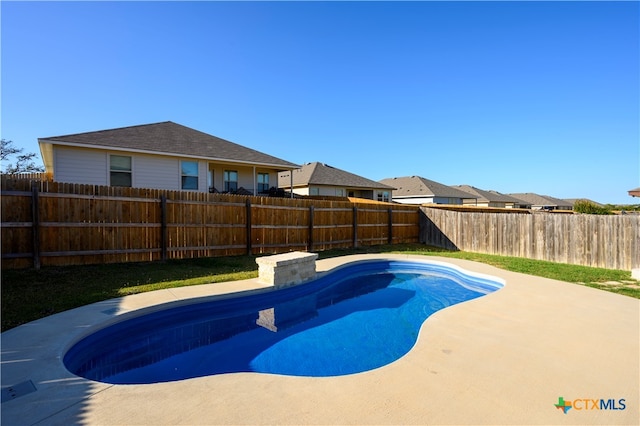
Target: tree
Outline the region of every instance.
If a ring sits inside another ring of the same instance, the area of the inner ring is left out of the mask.
[[[573,208],[575,212],[586,214],[590,214],[607,215],[612,214],[609,208],[599,206],[592,202],[588,200],[584,199],[580,199],[575,202]]]
[[[24,149],[14,146],[13,141],[9,140],[1,139],[0,154],[0,161],[4,163],[11,159],[10,158],[15,156],[15,163],[9,162],[5,167],[2,173],[9,174],[36,172],[44,172],[44,167],[40,165],[36,165],[34,161],[36,157],[37,153],[29,153],[23,154]]]

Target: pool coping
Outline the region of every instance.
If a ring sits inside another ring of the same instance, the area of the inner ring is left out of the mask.
[[[443,262],[476,273],[498,277],[506,282],[503,290],[437,312],[423,324],[417,344],[407,355],[385,367],[355,375],[325,378],[292,377],[254,373],[238,373],[148,385],[112,385],[90,381],[70,374],[61,363],[65,351],[91,328],[117,320],[123,313],[164,303],[269,287],[255,279],[162,290],[99,302],[29,323],[1,334],[3,393],[11,386],[22,395],[2,403],[2,424],[399,424],[639,424],[640,300],[563,282],[505,271],[480,263],[440,257],[384,254],[348,256],[317,261],[317,270],[321,273],[354,261],[374,259],[395,259]],[[577,406],[566,414],[554,407],[560,396],[566,400],[601,399],[625,400],[625,410],[593,410]],[[29,382],[37,391],[30,391]]]

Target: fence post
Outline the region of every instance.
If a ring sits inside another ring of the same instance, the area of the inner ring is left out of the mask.
[[[422,207],[419,207],[417,211],[418,217],[418,242],[421,244],[427,244],[426,241],[426,216],[424,212]]]
[[[356,248],[358,247],[357,225],[357,206],[353,206],[353,247]]]
[[[314,217],[314,206],[310,204],[309,209],[309,218],[308,239],[308,251],[311,252],[313,251],[313,239]]]
[[[246,231],[247,235],[246,240],[247,254],[250,255],[252,254],[252,231],[251,208],[251,200],[247,197],[246,204]]]
[[[393,212],[392,208],[388,208],[388,244],[392,244],[393,242],[393,218],[392,216]]]
[[[160,202],[161,208],[161,260],[166,262],[167,258],[167,242],[168,240],[167,235],[168,231],[167,224],[167,202],[166,195],[162,194],[160,199],[161,203]]]
[[[40,226],[39,215],[39,197],[38,182],[32,181],[32,228],[32,241],[33,261],[33,265],[36,270],[40,269],[41,265],[40,258],[40,243],[39,230]]]

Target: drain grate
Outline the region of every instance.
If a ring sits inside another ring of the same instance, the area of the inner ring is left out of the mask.
[[[3,403],[20,397],[33,392],[37,390],[31,380],[26,381],[22,382],[15,385],[6,387],[1,389],[1,403]]]

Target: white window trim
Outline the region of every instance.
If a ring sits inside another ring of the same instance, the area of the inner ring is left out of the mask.
[[[183,191],[200,191],[200,162],[197,160],[182,159],[179,161],[178,176],[178,188]],[[196,189],[184,189],[182,186],[182,176],[183,178],[182,169],[183,162],[196,163],[196,168],[197,172],[196,176],[196,181],[197,185]]]
[[[111,157],[112,155],[124,157],[131,157],[131,188],[136,187],[135,176],[135,157],[129,153],[125,152],[106,152],[106,161],[107,165],[106,174],[106,178],[107,186],[111,187]]]
[[[260,185],[265,183],[265,182],[258,182],[261,175],[267,177],[267,183],[266,181],[267,188],[265,192],[268,192],[271,187],[270,184],[270,173],[266,172],[258,172],[256,178],[256,182],[255,189],[256,187],[256,192],[259,193],[259,187]]]
[[[234,182],[236,183],[236,187],[235,191],[236,191],[240,188],[239,183],[240,175],[237,169],[223,169],[223,191],[228,192],[232,192],[231,190],[227,190],[227,186],[226,183],[229,182]],[[228,173],[235,173],[236,180],[235,181],[229,180],[226,179],[227,172]]]

